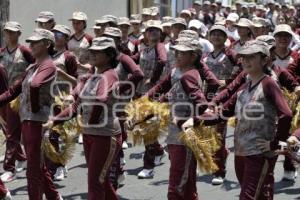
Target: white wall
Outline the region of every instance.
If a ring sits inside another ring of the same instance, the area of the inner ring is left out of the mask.
[[[52,11],[55,15],[55,19],[58,24],[63,24],[68,25],[71,29],[71,25],[68,20],[72,15],[73,11],[82,11],[87,14],[89,19],[87,31],[92,33],[92,29],[88,29],[94,25],[94,20],[99,18],[103,15],[108,14],[112,14],[118,17],[124,16],[128,15],[128,0],[10,0],[10,20],[14,21],[18,21],[22,26],[23,30],[21,41],[24,41],[32,32],[36,25],[34,21],[37,17],[40,11]]]

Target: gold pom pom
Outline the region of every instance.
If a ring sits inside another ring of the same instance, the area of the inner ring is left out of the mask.
[[[193,153],[196,158],[199,167],[201,171],[208,173],[212,173],[218,170],[218,168],[214,161],[213,157],[216,151],[220,148],[221,144],[221,137],[217,132],[215,127],[211,127],[205,126],[201,123],[199,126],[188,129],[185,131],[180,133],[180,139]]]
[[[20,104],[20,97],[17,97],[17,98],[10,102],[10,106],[13,111],[15,112],[19,112]]]
[[[164,130],[168,126],[170,115],[169,105],[166,103],[162,103],[151,101],[146,97],[142,97],[138,99],[133,101],[132,101],[126,105],[125,110],[127,114],[127,120],[130,120],[133,124],[130,130],[126,130],[132,139],[134,145],[139,145],[143,143],[146,145],[151,144],[157,140],[161,136],[167,134]]]
[[[233,128],[237,127],[236,126],[236,118],[234,117],[230,117],[227,122],[228,126],[232,127]]]

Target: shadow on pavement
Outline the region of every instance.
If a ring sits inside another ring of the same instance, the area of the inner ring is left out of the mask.
[[[126,171],[128,175],[133,175],[137,176],[137,174],[144,168],[142,167],[137,167],[139,168],[131,169],[127,169]]]
[[[300,188],[296,189],[297,188],[289,188],[287,187],[292,187],[295,183],[296,182],[288,181],[278,181],[280,182],[276,182],[274,188],[274,193],[276,194],[283,193],[287,194],[292,195],[300,194]]]
[[[160,181],[155,181],[150,183],[149,185],[156,185],[154,186],[167,185],[169,182],[169,180],[162,180]]]
[[[63,199],[66,200],[76,200],[80,199],[81,200],[86,200],[87,198],[87,193],[81,193],[77,194],[74,194],[66,196],[63,196]]]
[[[139,159],[142,159],[143,157],[144,152],[140,152],[142,153],[132,153],[129,155],[129,159],[137,159],[135,160]]]
[[[84,164],[76,165],[72,167],[68,168],[68,171],[70,171],[76,168],[87,168],[87,166],[84,162]]]

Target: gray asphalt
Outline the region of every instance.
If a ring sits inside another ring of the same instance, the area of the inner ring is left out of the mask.
[[[121,200],[165,200],[167,195],[169,162],[167,155],[164,159],[164,164],[155,168],[155,175],[153,179],[149,179],[139,180],[136,176],[141,169],[143,152],[145,150],[140,146],[136,147],[131,147],[125,151],[126,157],[126,162],[127,175],[124,186],[117,191]],[[227,145],[231,151],[227,164],[228,173],[227,174],[225,183],[221,186],[212,186],[210,183],[212,177],[209,175],[205,175],[200,173],[197,179],[197,187],[200,200],[233,200],[237,199],[240,191],[240,187],[235,176],[233,161],[233,137],[232,130],[229,130],[229,133],[227,137]],[[82,145],[77,145],[76,152],[74,157],[68,166],[69,170],[68,178],[63,181],[56,183],[58,190],[66,200],[74,200],[87,199],[87,170],[82,152]],[[275,200],[291,200],[300,199],[300,178],[296,179],[295,183],[281,181],[283,171],[282,162],[283,158],[280,157],[276,166],[275,173]],[[10,190],[15,200],[27,200],[26,177],[24,172],[18,174],[18,179],[12,182],[5,184]]]

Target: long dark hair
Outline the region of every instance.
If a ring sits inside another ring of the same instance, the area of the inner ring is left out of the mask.
[[[117,50],[114,48],[110,47],[102,51],[107,55],[107,56],[111,58],[111,66],[112,68],[116,68],[118,66],[119,62],[117,58],[118,54]]]

